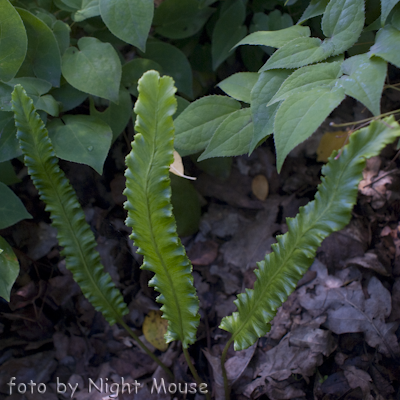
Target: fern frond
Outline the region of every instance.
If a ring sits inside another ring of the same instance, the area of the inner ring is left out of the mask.
[[[100,260],[99,254],[95,248],[96,244],[93,233],[85,220],[85,216],[73,190],[65,174],[61,171],[46,129],[41,119],[34,109],[33,103],[21,85],[16,85],[12,94],[12,103],[19,142],[24,155],[24,161],[33,182],[39,192],[41,198],[46,204],[46,210],[50,212],[53,226],[57,229],[57,235],[60,245],[64,247],[63,252],[66,258],[66,267],[72,271],[74,279],[79,285],[84,295],[92,304],[96,310],[101,312],[107,321],[112,324],[121,319],[128,311],[121,294],[115,286],[109,274],[105,272]]]
[[[135,126],[136,134],[132,143],[132,150],[126,158],[127,169],[125,175],[127,179],[125,193],[127,200],[124,206],[128,213],[126,225],[132,227],[133,232],[131,237],[138,249],[138,253],[144,255],[143,268],[156,273],[148,284],[161,293],[156,300],[162,304],[163,317],[168,320],[168,330],[165,336],[166,341],[181,340],[184,348],[195,341],[199,317],[198,313],[199,303],[193,285],[192,266],[176,233],[176,224],[172,212],[169,166],[173,161],[173,140],[174,128],[172,116],[176,109],[175,88],[172,78],[165,76],[161,78],[156,71],[147,71],[139,81],[138,88],[139,95],[134,110],[137,116]]]
[[[373,121],[369,127],[359,130],[351,135],[349,144],[345,147],[339,157],[335,159],[336,152],[330,158],[328,163],[323,167],[322,172],[324,176],[313,201],[302,207],[296,217],[287,219],[288,230],[286,234],[277,237],[277,243],[272,245],[272,252],[266,256],[264,260],[256,264],[258,268],[255,272],[257,278],[253,290],[247,289],[235,300],[238,311],[222,320],[220,328],[230,332],[234,341],[235,350],[241,350],[248,347],[267,332],[270,327],[269,323],[275,315],[278,308],[295,288],[298,281],[313,262],[317,250],[323,240],[333,232],[341,229],[349,223],[353,206],[356,202],[358,189],[366,159],[378,155],[382,148],[400,135],[400,127],[392,117],[382,121]]]

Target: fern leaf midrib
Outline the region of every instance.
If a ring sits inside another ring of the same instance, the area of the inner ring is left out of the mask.
[[[35,151],[36,153],[36,158],[38,159],[42,169],[47,177],[48,181],[51,185],[53,191],[56,195],[56,199],[63,213],[63,219],[67,221],[68,226],[67,228],[70,233],[69,237],[73,239],[74,242],[79,250],[79,257],[85,270],[85,274],[89,279],[91,281],[92,285],[100,295],[104,302],[108,304],[113,311],[116,319],[121,320],[121,317],[119,313],[108,300],[103,293],[99,288],[91,273],[90,274],[90,269],[87,263],[85,255],[80,243],[77,239],[73,228],[70,220],[66,211],[58,190],[57,191],[57,186],[49,173],[49,169],[46,167],[40,154],[40,151],[37,146],[38,146],[37,140],[34,140]],[[25,114],[27,121],[30,121],[30,112],[27,116],[27,111],[24,107]],[[59,225],[56,222],[55,225]]]
[[[183,323],[181,309],[180,304],[177,297],[174,283],[168,271],[167,264],[164,259],[157,243],[155,232],[153,225],[153,221],[151,217],[150,206],[150,202],[149,200],[150,196],[146,195],[146,200],[147,216],[150,223],[151,237],[154,249],[161,264],[166,274],[170,286],[173,290],[174,302],[175,302],[177,311],[178,311],[180,324],[179,323],[180,336],[183,340],[184,337],[183,330],[182,331]],[[148,173],[146,179],[146,193],[149,193],[150,178],[152,170],[154,167],[153,161],[155,156],[156,150],[156,140],[154,140],[152,144],[151,161],[149,165]],[[159,93],[157,93],[157,106],[155,109],[155,114],[154,118],[156,121],[156,129],[155,136],[157,136],[159,130],[158,127],[158,103],[159,105],[158,99]]]
[[[281,274],[282,270],[284,270],[288,262],[291,258],[294,251],[297,249],[299,241],[311,230],[314,228],[314,227],[330,208],[333,202],[333,196],[331,196],[329,202],[317,219],[313,220],[312,225],[301,235],[297,235],[296,243],[295,244],[282,263],[280,268],[276,271],[269,283],[261,290],[261,294],[256,301],[253,308],[253,312],[247,314],[242,323],[240,327],[236,329],[234,334],[231,336],[233,341],[247,325],[253,316],[255,310],[257,310],[264,299],[266,293],[268,289],[276,279],[276,276]],[[335,193],[336,193],[338,189],[339,183],[348,166],[354,160],[349,160],[345,168],[341,171],[340,178],[336,180]]]

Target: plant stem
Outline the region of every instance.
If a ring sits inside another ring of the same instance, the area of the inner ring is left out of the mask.
[[[377,116],[372,117],[357,121],[347,123],[337,124],[336,124],[332,122],[331,121],[330,126],[337,127],[342,127],[347,126],[356,125],[374,120],[376,120],[383,117],[389,116],[393,114],[398,113],[400,112],[400,108],[396,110],[392,111],[381,114]]]
[[[202,382],[197,372],[197,371],[190,358],[190,356],[188,352],[188,349],[182,346],[183,351],[186,361],[191,372],[194,378],[198,385],[200,385]],[[207,400],[211,400],[209,389],[206,394],[206,396]]]
[[[226,344],[222,353],[221,358],[221,368],[223,377],[224,385],[225,396],[225,400],[229,400],[230,398],[230,388],[229,384],[225,367],[225,362],[227,355],[227,353],[231,343],[233,342],[233,337],[231,337]]]
[[[137,343],[145,353],[151,357],[167,374],[170,378],[174,379],[174,375],[173,374],[167,366],[156,356],[149,349],[132,330],[123,320],[122,318],[117,320],[119,322],[128,333]]]

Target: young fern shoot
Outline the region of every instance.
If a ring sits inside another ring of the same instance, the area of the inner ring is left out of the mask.
[[[52,224],[57,230],[57,237],[60,244],[63,248],[62,254],[66,256],[66,266],[72,273],[75,280],[79,285],[84,295],[92,304],[96,310],[101,312],[110,325],[122,321],[122,316],[128,313],[128,309],[119,291],[115,286],[109,274],[104,271],[99,254],[96,249],[96,243],[93,233],[85,220],[85,216],[74,191],[65,175],[58,165],[58,161],[46,129],[40,117],[35,110],[32,99],[29,98],[21,85],[16,85],[12,94],[12,103],[19,142],[24,155],[24,161],[33,182],[39,192],[41,198],[46,204],[46,211],[50,212]]]
[[[255,272],[257,279],[254,285],[254,289],[248,289],[235,300],[238,311],[224,318],[221,323],[220,328],[230,332],[232,336],[224,351],[223,363],[228,345],[233,341],[235,350],[241,350],[250,346],[260,337],[269,331],[271,321],[275,315],[277,310],[295,288],[297,283],[313,262],[318,248],[323,240],[333,232],[340,230],[349,223],[352,209],[357,200],[358,186],[361,179],[366,159],[379,154],[382,149],[400,135],[400,128],[395,119],[391,117],[381,121],[374,121],[369,126],[353,133],[350,137],[349,144],[345,146],[339,158],[335,159],[337,152],[332,153],[328,163],[322,169],[323,178],[313,201],[302,207],[296,217],[287,219],[288,232],[277,237],[277,243],[272,245],[272,252],[266,255],[265,259],[257,264],[258,268]]]
[[[193,285],[192,266],[176,232],[176,224],[172,211],[169,166],[173,161],[173,152],[174,128],[172,116],[176,110],[177,104],[174,94],[176,90],[173,80],[169,76],[160,77],[156,71],[147,71],[138,82],[139,95],[134,110],[136,117],[135,129],[137,133],[132,144],[132,150],[126,158],[126,188],[124,192],[127,198],[124,207],[129,213],[125,224],[133,229],[131,237],[138,249],[138,253],[144,256],[142,268],[156,273],[148,284],[161,293],[156,300],[162,304],[163,317],[168,320],[168,330],[165,336],[167,342],[181,340],[184,350],[196,340],[196,332],[199,321],[199,302]]]

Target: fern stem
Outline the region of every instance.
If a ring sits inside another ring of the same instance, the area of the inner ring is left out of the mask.
[[[124,322],[122,318],[117,320],[119,321],[118,322],[135,341],[145,353],[151,357],[167,374],[171,379],[174,379],[174,376],[170,369],[156,356],[152,353],[148,347],[141,341],[137,334],[135,334],[133,330]]]
[[[192,362],[189,354],[188,349],[182,346],[183,351],[186,361],[191,372],[198,386],[199,385],[202,383],[202,382],[193,363]],[[206,394],[206,398],[207,400],[211,400],[209,389]]]
[[[226,368],[225,367],[225,363],[227,355],[228,350],[230,346],[234,339],[232,335],[231,337],[226,344],[223,350],[221,357],[221,369],[223,377],[224,387],[225,396],[225,400],[229,400],[230,398],[230,388],[227,376]]]

